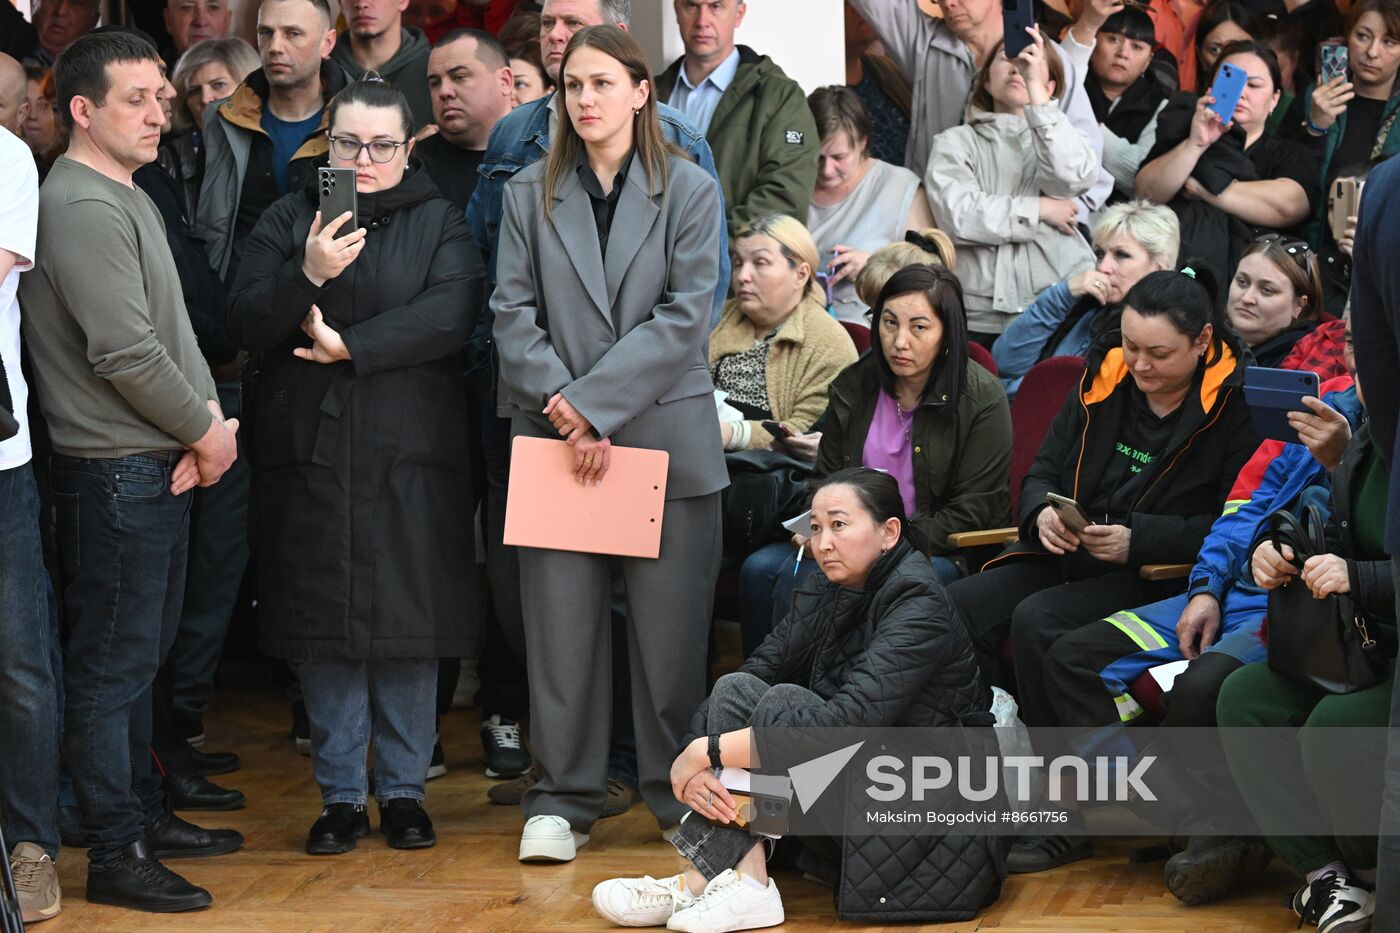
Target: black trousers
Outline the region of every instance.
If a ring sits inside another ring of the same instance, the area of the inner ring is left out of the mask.
[[[1046,692],[1044,663],[1052,645],[1063,636],[1119,610],[1167,598],[1180,588],[1180,581],[1142,581],[1136,570],[1082,559],[1067,561],[1051,556],[1034,556],[1015,559],[958,581],[947,589],[968,631],[988,682],[1009,687],[1001,673],[1001,643],[1010,637],[1015,667],[1015,690],[1022,720],[1029,726],[1052,726],[1058,724]]]

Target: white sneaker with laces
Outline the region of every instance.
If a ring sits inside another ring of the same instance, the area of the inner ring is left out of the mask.
[[[564,862],[574,860],[578,847],[587,843],[590,837],[586,834],[573,831],[567,819],[552,815],[538,815],[527,819],[521,838],[518,857],[520,861]]]
[[[772,879],[764,886],[751,877],[730,869],[712,879],[701,896],[689,907],[674,914],[666,923],[667,929],[687,933],[724,933],[768,927],[782,924],[785,918],[781,897]]]
[[[1293,908],[1303,923],[1315,924],[1319,933],[1363,933],[1371,929],[1371,919],[1374,912],[1374,896],[1371,891],[1332,871],[1327,871],[1312,882],[1303,886],[1294,896]]]
[[[592,891],[592,902],[600,915],[615,925],[627,927],[664,926],[677,911],[690,907],[696,899],[687,889],[684,873],[658,880],[648,876],[640,878],[617,878],[599,883]]]

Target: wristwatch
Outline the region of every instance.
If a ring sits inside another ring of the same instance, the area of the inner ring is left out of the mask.
[[[711,765],[715,769],[720,769],[723,767],[720,754],[720,735],[716,733],[708,735],[708,755]]]

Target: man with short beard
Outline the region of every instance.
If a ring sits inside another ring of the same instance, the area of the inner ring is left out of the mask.
[[[342,11],[350,25],[340,35],[330,60],[341,67],[350,83],[361,79],[372,70],[406,96],[417,128],[433,122],[432,98],[428,89],[427,72],[430,45],[422,31],[402,26],[402,14],[409,0],[342,0]]]
[[[328,146],[324,105],[347,83],[342,69],[327,60],[337,41],[327,0],[264,0],[258,11],[258,47],[263,67],[251,73],[229,98],[206,112],[204,141],[206,169],[195,221],[196,234],[205,241],[211,264],[228,284],[235,273],[242,243],[267,207],[290,191],[300,190],[313,182],[316,168],[326,162]]]

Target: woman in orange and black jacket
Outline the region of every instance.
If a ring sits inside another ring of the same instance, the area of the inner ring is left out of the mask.
[[[1011,636],[1021,716],[1029,724],[1053,724],[1041,685],[1041,664],[1051,644],[1064,634],[1129,605],[1144,605],[1174,594],[1180,581],[1143,581],[1137,572],[1144,564],[1193,562],[1240,469],[1259,442],[1241,390],[1249,352],[1214,310],[1211,286],[1187,274],[1163,270],[1144,277],[1126,295],[1120,331],[1106,335],[1090,350],[1081,383],[1058,414],[1021,489],[1018,539],[979,573],[955,582],[948,590],[970,633],[985,675],[993,683],[1001,683],[1000,644]],[[1046,503],[1047,492],[1078,501],[1091,523],[1076,535]]]

